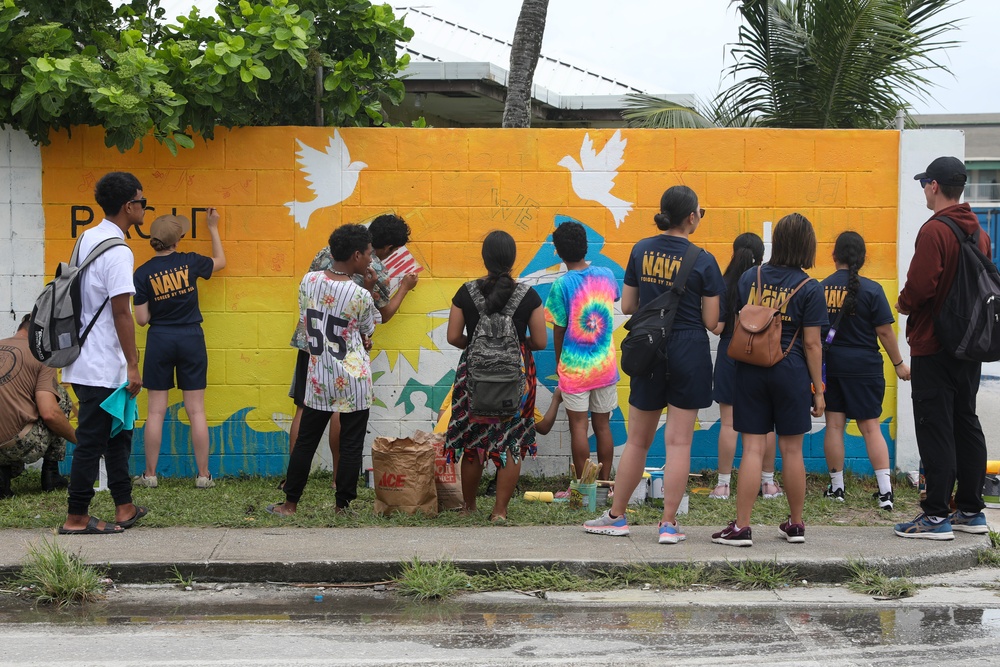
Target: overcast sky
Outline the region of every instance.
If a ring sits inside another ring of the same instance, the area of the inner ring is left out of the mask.
[[[654,93],[690,93],[710,99],[720,87],[720,76],[727,63],[727,45],[736,41],[739,23],[736,10],[728,0],[550,0],[542,53],[571,62]],[[1000,67],[996,43],[1000,19],[1000,0],[961,0],[942,17],[961,20],[961,27],[950,37],[962,43],[940,56],[953,73],[935,72],[928,76],[936,84],[927,100],[912,100],[916,113],[1000,113]],[[521,2],[517,0],[414,0],[409,2],[396,0],[392,6],[419,6],[441,17],[501,39],[511,40]],[[170,17],[186,12],[193,4],[210,13],[215,6],[215,0],[161,0]]]

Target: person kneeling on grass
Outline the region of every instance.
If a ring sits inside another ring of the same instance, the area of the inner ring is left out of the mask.
[[[373,390],[367,339],[374,333],[376,308],[370,292],[352,280],[354,274],[364,274],[371,264],[372,249],[370,232],[362,225],[348,224],[335,229],[329,240],[333,263],[331,268],[306,274],[301,282],[299,292],[300,320],[307,333],[309,358],[307,366],[303,413],[297,439],[290,457],[284,488],[286,502],[266,507],[269,513],[287,516],[295,513],[306,483],[315,451],[333,412],[340,415],[340,460],[336,470],[336,506],[338,512],[344,512],[357,495],[357,486]]]

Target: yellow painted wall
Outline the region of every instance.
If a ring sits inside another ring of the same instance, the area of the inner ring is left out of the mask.
[[[764,234],[764,223],[798,210],[814,222],[819,240],[818,265],[810,274],[821,279],[833,271],[831,253],[836,234],[850,228],[863,234],[869,246],[864,275],[881,282],[893,303],[896,287],[897,131],[675,130],[340,129],[336,132],[351,158],[316,156],[335,140],[332,127],[218,129],[215,139],[174,156],[151,140],[126,155],[105,147],[100,128],[80,128],[58,135],[42,150],[47,274],[70,255],[75,236],[93,211],[95,224],[102,217],[93,200],[93,185],[108,170],[130,170],[142,183],[151,208],[145,222],[172,210],[195,219],[194,238],[183,240],[180,249],[210,254],[202,208],[219,207],[228,266],[213,279],[199,284],[210,362],[207,404],[210,425],[217,427],[249,407],[238,431],[216,434],[224,454],[213,458],[213,470],[280,471],[283,416],[294,411],[287,394],[295,353],[287,344],[296,320],[297,282],[334,227],[346,222],[363,222],[390,210],[405,217],[413,230],[410,250],[426,271],[396,317],[377,332],[376,394],[386,407],[372,411],[372,433],[394,435],[434,425],[442,385],[458,356],[443,340],[443,327],[451,298],[462,281],[481,275],[480,239],[495,227],[509,231],[519,242],[518,272],[548,256],[545,244],[557,215],[575,218],[605,242],[599,254],[623,268],[633,242],[656,232],[652,219],[664,189],[679,182],[694,188],[708,214],[692,240],[712,252],[723,270],[730,257],[732,239],[744,230]],[[589,150],[613,188],[595,199],[572,177],[567,157],[581,163]],[[714,466],[713,413],[705,412],[693,454],[693,469]],[[540,457],[551,457],[540,469],[564,469],[569,438],[556,434],[540,440]],[[303,228],[285,204],[296,200],[301,208],[335,199],[337,190],[346,190],[343,201],[316,208]],[[166,442],[163,449],[180,472],[189,458],[187,442]],[[130,233],[137,266],[154,254],[147,241]],[[889,371],[884,420],[894,418],[895,378]],[[806,450],[813,468],[823,448],[815,435]],[[551,387],[552,365],[539,355],[539,376]],[[621,200],[611,207],[632,208],[617,225],[606,196]],[[343,175],[342,167],[350,161],[364,163]],[[621,405],[627,405],[627,378],[621,388]],[[544,286],[552,277],[535,275],[533,279]],[[313,172],[314,190],[304,170]]]

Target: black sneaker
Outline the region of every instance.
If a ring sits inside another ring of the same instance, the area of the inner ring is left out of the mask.
[[[830,499],[841,502],[845,502],[845,492],[843,488],[833,489],[832,485],[828,485],[827,489],[824,492],[824,498]]]
[[[877,491],[872,494],[873,499],[877,501],[880,510],[888,511],[892,511],[894,507],[894,495],[891,490],[884,494],[881,494]]]
[[[751,528],[748,526],[741,529],[737,529],[736,522],[732,521],[728,526],[721,531],[717,532],[712,535],[712,540],[714,543],[741,547],[750,547],[753,545]]]

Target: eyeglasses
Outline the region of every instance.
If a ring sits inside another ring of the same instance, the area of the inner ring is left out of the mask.
[[[926,178],[918,180],[921,188],[925,188],[928,185],[934,181],[934,179]]]
[[[702,218],[706,215],[706,210],[707,209],[701,208],[699,210],[699,217]]]
[[[147,200],[148,199],[144,198],[130,200],[125,204],[138,203],[144,211],[147,207]]]

